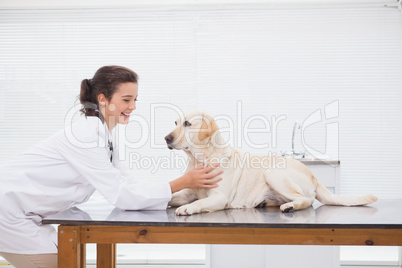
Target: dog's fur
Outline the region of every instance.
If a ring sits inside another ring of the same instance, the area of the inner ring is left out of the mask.
[[[288,212],[303,209],[311,206],[315,199],[324,204],[331,205],[353,206],[370,204],[378,199],[372,195],[366,195],[355,197],[345,197],[333,194],[318,181],[307,167],[298,160],[277,156],[258,156],[245,153],[226,145],[213,118],[208,114],[195,111],[184,115],[175,122],[177,126],[175,130],[165,137],[169,149],[175,149],[184,150],[189,158],[187,170],[202,165],[211,165],[219,163],[219,168],[225,171],[219,176],[223,178],[219,183],[219,187],[211,189],[186,189],[174,194],[168,205],[177,207],[176,215],[189,215],[204,212],[210,212],[230,208],[249,208],[261,206],[280,206],[281,212]]]

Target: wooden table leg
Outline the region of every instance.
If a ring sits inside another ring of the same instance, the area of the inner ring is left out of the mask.
[[[116,268],[116,244],[97,244],[97,268]]]
[[[81,254],[80,261],[80,267],[82,268],[86,268],[86,244],[81,244],[80,247],[81,245],[80,256]]]
[[[60,225],[58,229],[59,234],[58,237],[58,268],[86,268],[81,264],[86,260],[82,261],[82,256],[81,252],[82,248],[80,241],[80,230],[79,226],[64,226]]]

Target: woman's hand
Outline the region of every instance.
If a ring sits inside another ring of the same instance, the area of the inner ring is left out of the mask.
[[[218,175],[222,174],[223,170],[217,171],[213,171],[218,165],[210,166],[204,166],[202,165],[190,170],[181,177],[175,180],[170,182],[172,193],[179,191],[185,188],[189,188],[193,189],[200,188],[213,188],[218,187],[218,182],[222,180]]]
[[[221,171],[223,170],[211,172],[218,166],[210,166],[204,167],[205,166],[200,166],[188,171],[184,176],[186,176],[188,185],[184,188],[189,188],[193,189],[198,188],[213,188],[218,187],[217,182],[221,181],[223,179],[215,176],[221,175],[220,174],[224,171]]]

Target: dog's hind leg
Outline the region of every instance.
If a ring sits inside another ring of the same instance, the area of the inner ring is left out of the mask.
[[[283,212],[290,212],[296,210],[300,210],[308,207],[311,206],[314,201],[314,199],[312,200],[309,198],[299,195],[300,196],[294,195],[292,201],[281,205],[279,209]]]
[[[313,189],[308,189],[314,185],[304,185],[304,187],[294,181],[295,180],[290,179],[289,174],[286,174],[279,170],[276,171],[266,171],[264,174],[266,181],[270,187],[275,191],[281,196],[282,205],[280,207],[281,212],[288,212],[296,210],[300,210],[311,206],[315,199],[315,195]]]

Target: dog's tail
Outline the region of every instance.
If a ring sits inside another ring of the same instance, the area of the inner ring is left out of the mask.
[[[350,197],[346,196],[342,196],[334,194],[324,186],[320,183],[318,182],[316,193],[316,199],[320,202],[326,205],[332,205],[351,206],[355,206],[366,205],[377,201],[378,199],[376,196],[369,194],[358,196],[354,196]]]

